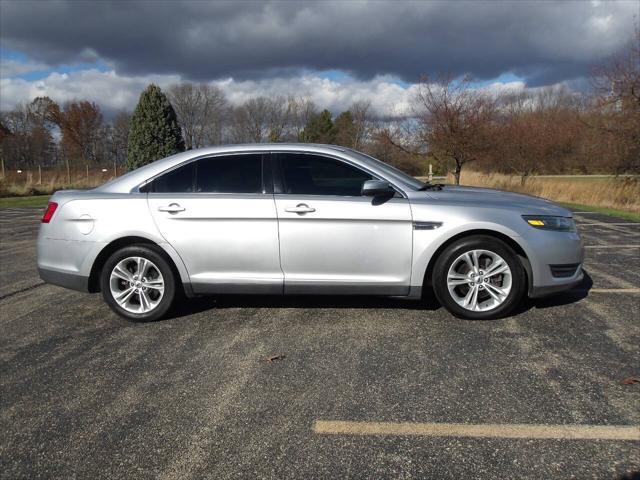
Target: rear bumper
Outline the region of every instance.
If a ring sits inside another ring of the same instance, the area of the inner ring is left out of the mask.
[[[45,282],[51,284],[83,292],[89,292],[89,278],[85,276],[38,267],[39,277]]]

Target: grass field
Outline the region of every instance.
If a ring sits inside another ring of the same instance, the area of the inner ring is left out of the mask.
[[[0,197],[0,208],[21,207],[46,207],[50,195],[38,195],[37,196],[19,197]]]
[[[537,175],[531,178],[539,179],[543,179],[546,181],[554,181],[589,182],[607,182],[618,179],[619,180],[623,180],[627,178],[632,178],[634,177],[625,175],[617,177],[613,175]]]
[[[573,210],[588,211],[596,212],[615,217],[636,222],[640,222],[640,212],[627,211],[609,208],[599,207],[590,205],[586,205],[569,203],[564,203],[560,202],[560,204],[566,208]]]
[[[550,176],[529,177],[523,186],[519,177],[500,174],[488,174],[471,171],[462,172],[461,184],[465,185],[491,188],[528,194],[545,198],[580,209],[600,212],[624,218],[636,220],[640,219],[640,179],[636,177],[622,177],[600,176],[589,177],[581,176]],[[446,183],[453,183],[453,178],[448,178]]]

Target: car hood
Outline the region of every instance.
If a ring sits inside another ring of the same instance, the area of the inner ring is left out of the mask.
[[[572,215],[570,211],[548,200],[535,196],[492,189],[462,186],[450,186],[446,185],[440,190],[435,190],[424,192],[431,198],[445,203],[460,204],[464,204],[472,206],[491,207],[518,210],[523,214],[540,214],[571,217]]]

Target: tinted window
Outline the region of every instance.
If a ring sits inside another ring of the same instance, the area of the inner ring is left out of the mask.
[[[279,154],[281,167],[284,193],[291,194],[326,195],[353,196],[360,196],[363,182],[372,179],[372,176],[361,170],[345,163],[331,158],[308,154],[286,154]]]
[[[246,155],[236,155],[220,156],[202,159],[185,165],[160,176],[141,190],[156,193],[188,193],[192,192],[213,193],[262,193],[262,160],[260,154],[248,154]]]
[[[189,163],[189,164],[182,166],[162,175],[149,184],[143,191],[146,191],[160,193],[183,193],[194,192],[194,163]]]
[[[198,160],[196,168],[196,191],[207,193],[262,193],[262,156],[258,154],[242,154],[236,155],[220,156]]]

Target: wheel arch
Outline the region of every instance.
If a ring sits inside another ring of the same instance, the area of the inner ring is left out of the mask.
[[[516,253],[526,273],[527,283],[527,290],[530,291],[533,285],[533,273],[530,261],[523,247],[515,240],[511,237],[503,233],[494,230],[486,229],[474,229],[461,232],[444,241],[436,250],[429,260],[423,278],[423,288],[432,285],[431,280],[434,266],[438,258],[447,247],[453,243],[461,239],[473,236],[481,235],[493,237],[502,241],[512,248]]]
[[[88,283],[89,292],[96,293],[100,291],[100,274],[104,265],[109,257],[119,249],[136,244],[148,245],[154,247],[163,256],[170,266],[176,278],[181,280],[182,287],[188,295],[190,291],[190,284],[185,281],[184,277],[172,255],[161,245],[151,239],[139,236],[132,235],[115,239],[109,243],[99,252],[92,265]]]

